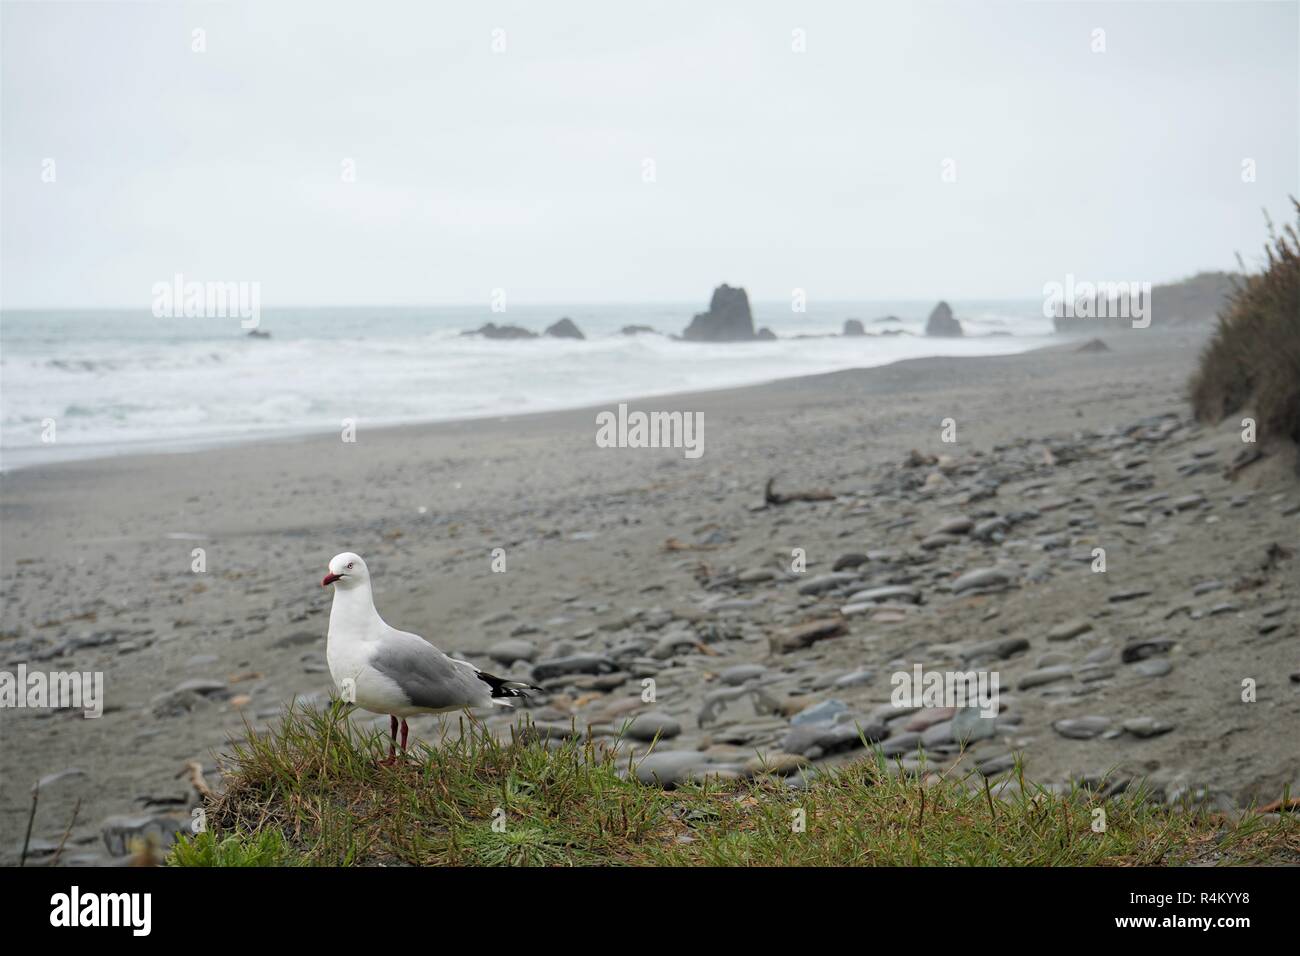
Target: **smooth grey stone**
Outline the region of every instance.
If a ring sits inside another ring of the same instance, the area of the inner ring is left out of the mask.
[[[951,720],[946,720],[930,726],[921,733],[921,746],[927,748],[934,748],[955,742]]]
[[[532,642],[516,639],[508,639],[493,644],[487,651],[488,656],[493,660],[507,666],[519,661],[532,662],[538,653],[537,648]]]
[[[840,676],[834,681],[832,686],[839,688],[848,688],[866,685],[872,681],[874,677],[874,672],[870,670],[860,670]]]
[[[906,731],[891,736],[879,743],[885,757],[897,756],[913,751],[920,744],[922,735],[917,732]]]
[[[1123,721],[1122,728],[1129,733],[1140,738],[1150,738],[1170,732],[1175,728],[1173,724],[1148,716],[1140,716]]]
[[[853,722],[834,724],[807,724],[793,727],[780,743],[781,750],[815,758],[824,754],[861,747],[863,736],[869,742],[882,739],[887,733],[883,724],[861,721],[861,728]]]
[[[540,680],[577,673],[607,673],[618,669],[612,660],[602,655],[592,654],[579,654],[541,661],[534,665],[532,672],[534,680]]]
[[[1010,580],[1010,575],[1004,570],[997,568],[984,568],[970,571],[958,577],[952,586],[953,592],[958,594],[968,589],[1006,585]]]
[[[709,759],[706,755],[692,751],[660,751],[656,751],[638,760],[633,759],[632,772],[636,779],[643,784],[672,787],[688,779],[691,771],[708,765]]]
[[[1072,669],[1068,666],[1059,666],[1032,671],[1023,676],[1018,683],[1018,689],[1023,690],[1073,678]]]
[[[632,719],[623,732],[625,736],[635,740],[646,742],[653,740],[657,736],[661,739],[670,739],[677,736],[682,732],[680,723],[668,715],[661,712],[654,711],[638,715]]]
[[[1127,664],[1143,660],[1155,656],[1169,653],[1175,643],[1172,639],[1160,637],[1153,638],[1140,638],[1125,645],[1121,652],[1121,660]]]
[[[228,686],[226,682],[218,680],[198,678],[194,678],[182,682],[175,687],[172,692],[180,694],[191,692],[197,693],[205,696],[226,691]]]
[[[871,603],[888,600],[903,600],[918,603],[921,597],[921,592],[917,588],[900,585],[878,587],[856,592],[847,599],[848,604]]]
[[[993,539],[995,535],[1006,532],[1009,528],[1008,522],[999,516],[981,521],[972,528],[971,535],[974,539],[984,541]]]
[[[839,715],[847,711],[849,707],[843,701],[832,698],[806,707],[791,718],[791,724],[795,726],[833,721]]]
[[[1056,626],[1049,631],[1047,637],[1048,641],[1068,641],[1092,630],[1093,626],[1090,622],[1080,619],[1072,619]]]
[[[1149,589],[1145,589],[1138,588],[1120,591],[1109,595],[1107,599],[1109,603],[1119,603],[1137,599],[1148,596],[1153,592]]]
[[[801,584],[798,589],[800,594],[813,595],[829,591],[849,583],[858,581],[860,576],[854,572],[833,572],[817,576]]]
[[[1132,672],[1145,677],[1158,677],[1168,675],[1172,670],[1172,665],[1168,660],[1161,658],[1154,658],[1138,662],[1130,668]]]
[[[1084,664],[1098,664],[1103,663],[1111,659],[1114,654],[1113,648],[1109,646],[1103,646],[1095,649],[1087,654],[1084,659]]]
[[[959,516],[947,520],[930,532],[935,535],[963,535],[969,533],[975,525],[971,518]]]
[[[1016,755],[1012,753],[1008,753],[980,761],[977,765],[977,769],[982,775],[988,777],[1014,769],[1016,762]]]
[[[767,668],[758,664],[741,664],[728,667],[720,672],[719,678],[722,683],[729,686],[737,686],[742,685],[748,681],[764,676],[767,672]]]
[[[960,649],[960,655],[963,659],[988,658],[1005,659],[1021,651],[1029,649],[1030,645],[1028,639],[1015,637],[1007,637],[979,643]]]
[[[679,631],[667,634],[660,638],[649,652],[649,656],[658,660],[667,660],[675,655],[679,647],[693,647],[697,644],[698,640],[694,632]]]
[[[992,738],[995,734],[998,721],[997,716],[985,717],[978,706],[969,706],[958,709],[950,723],[953,741],[966,745],[981,740]]]
[[[1051,725],[1062,736],[1073,739],[1091,739],[1101,734],[1110,728],[1111,724],[1110,719],[1102,716],[1087,716],[1079,718],[1069,718],[1056,721]]]

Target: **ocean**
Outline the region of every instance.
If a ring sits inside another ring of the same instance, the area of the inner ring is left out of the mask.
[[[951,302],[967,333],[962,339],[927,338],[921,332],[933,302],[850,302],[810,304],[806,313],[793,313],[789,303],[754,303],[755,326],[768,326],[781,338],[774,342],[699,344],[674,341],[666,335],[621,335],[624,325],[643,325],[678,335],[703,304],[512,306],[500,315],[483,306],[263,309],[259,326],[270,338],[250,338],[237,318],[155,318],[148,310],[6,311],[0,314],[0,471],[56,461],[136,452],[177,451],[259,438],[340,430],[344,419],[355,420],[358,431],[380,425],[519,415],[694,390],[715,389],[935,355],[967,356],[1014,353],[1044,345],[1053,332],[1037,301]],[[491,321],[540,331],[564,315],[575,321],[587,339],[487,340],[458,334]],[[850,317],[861,319],[869,332],[901,328],[911,335],[795,339],[838,332]],[[875,322],[888,314],[899,317],[899,323]]]

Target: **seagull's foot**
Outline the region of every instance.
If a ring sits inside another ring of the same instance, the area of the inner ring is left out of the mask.
[[[377,761],[377,767],[390,767],[394,766],[399,762],[399,758],[393,754],[388,757]]]

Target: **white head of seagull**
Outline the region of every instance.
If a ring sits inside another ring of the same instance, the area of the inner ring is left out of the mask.
[[[332,558],[321,586],[334,586],[327,642],[327,661],[334,683],[344,699],[365,710],[390,715],[391,737],[389,763],[394,761],[400,716],[401,746],[406,749],[408,730],[406,717],[423,713],[443,713],[490,706],[508,706],[536,687],[483,672],[470,663],[449,657],[421,636],[393,628],[382,619],[374,606],[370,572],[361,556],[347,551]]]
[[[328,573],[322,581],[322,586],[334,584],[344,588],[352,588],[364,583],[368,585],[370,580],[369,571],[363,559],[357,554],[350,552],[338,553],[328,564]]]

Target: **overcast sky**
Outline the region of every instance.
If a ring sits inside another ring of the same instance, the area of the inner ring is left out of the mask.
[[[188,280],[259,280],[264,309],[278,305],[479,303],[503,287],[513,302],[705,301],[716,283],[743,284],[757,300],[787,299],[797,286],[814,299],[1037,297],[1048,280],[1159,281],[1256,257],[1265,238],[1264,210],[1287,222],[1287,194],[1300,194],[1300,24],[1296,3],[964,3],[552,2],[490,3],[234,0],[217,3],[108,2],[2,3],[2,299],[4,307],[149,306],[152,284],[181,272]],[[1243,160],[1254,161],[1255,182],[1243,182]],[[206,52],[194,52],[196,28],[205,31]]]

